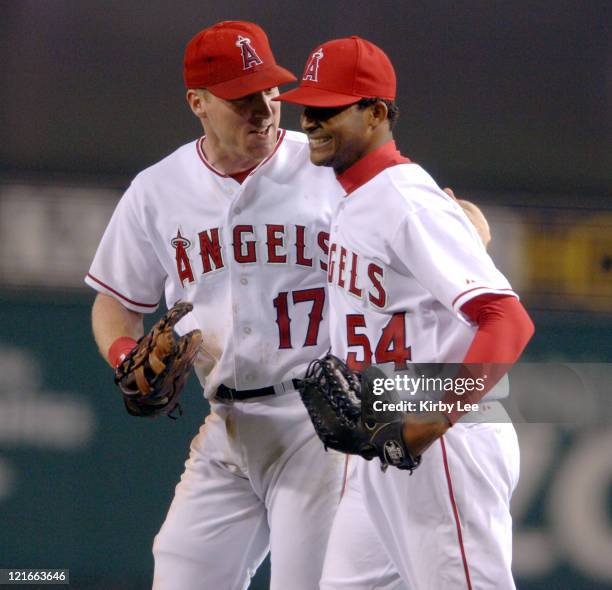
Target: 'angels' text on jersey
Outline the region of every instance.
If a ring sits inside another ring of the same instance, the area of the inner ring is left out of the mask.
[[[359,254],[334,242],[329,247],[328,283],[336,285],[344,289],[351,295],[359,299],[363,299],[378,308],[385,308],[387,297],[384,287],[384,267],[372,261],[364,265],[361,261]]]
[[[191,239],[178,229],[175,236],[170,240],[170,245],[174,248],[178,281],[183,286],[195,283],[197,276],[227,268],[228,263],[251,264],[261,261],[267,264],[293,264],[306,268],[318,268],[322,271],[327,271],[327,264],[329,232],[325,231],[316,231],[303,225],[296,224],[290,226],[286,224],[267,223],[258,225],[248,224],[239,224],[229,228],[230,240],[225,236],[223,227],[217,227],[201,230]]]

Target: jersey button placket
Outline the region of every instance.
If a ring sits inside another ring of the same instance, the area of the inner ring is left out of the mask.
[[[338,224],[339,220],[343,213],[346,206],[346,196],[343,201],[340,202],[337,208],[336,214],[333,225],[333,230],[336,231],[338,230]]]
[[[233,307],[233,324],[234,344],[236,351],[234,358],[235,383],[238,389],[245,388],[246,382],[254,380],[252,373],[245,375],[246,366],[241,361],[242,353],[249,344],[248,341],[251,328],[245,325],[245,302],[249,301],[250,295],[248,287],[249,281],[245,273],[248,273],[248,265],[242,268],[240,264],[229,264],[231,296]],[[237,204],[242,196],[242,187],[231,191],[232,195],[232,202],[229,208],[227,225],[230,229],[230,248],[232,248],[232,229],[241,223],[240,217],[244,208]]]
[[[246,263],[230,265],[232,293],[232,300],[234,304],[234,344],[236,349],[235,360],[235,381],[238,388],[246,389],[251,388],[258,378],[257,369],[247,359],[253,356],[247,353],[257,342],[254,336],[254,314],[257,315],[257,311],[248,303],[258,298],[257,287],[257,276],[252,274],[253,269],[257,267],[257,263]],[[250,194],[245,194],[244,183],[235,192],[228,216],[228,226],[232,228],[242,224],[256,226],[253,222],[249,200]],[[249,241],[255,236],[248,236]]]

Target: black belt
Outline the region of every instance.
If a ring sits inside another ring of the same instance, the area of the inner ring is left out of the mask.
[[[218,388],[215,397],[215,399],[226,401],[240,401],[248,399],[276,394],[279,387],[281,391],[285,391],[289,387],[297,388],[300,382],[298,379],[294,379],[282,383],[277,386],[269,386],[257,389],[241,390],[236,390],[228,387],[222,384]]]

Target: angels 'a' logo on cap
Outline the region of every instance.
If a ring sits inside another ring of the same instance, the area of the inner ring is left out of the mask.
[[[320,48],[314,52],[313,52],[304,72],[302,80],[308,80],[318,82],[318,78],[319,62],[324,56],[323,50],[324,49]]]
[[[263,60],[259,56],[251,44],[251,40],[249,38],[238,35],[236,43],[236,46],[241,49],[243,64],[243,69],[246,70],[258,65],[263,64]]]

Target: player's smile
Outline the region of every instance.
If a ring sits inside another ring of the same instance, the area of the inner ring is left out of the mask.
[[[310,156],[312,163],[319,166],[331,166],[337,174],[341,173],[362,157],[367,146],[366,119],[366,111],[354,104],[338,107],[324,108],[306,107],[301,117],[301,125],[309,140]]]
[[[268,122],[268,124],[249,129],[247,131],[244,147],[244,151],[252,157],[260,160],[268,156],[274,148],[276,141],[276,127],[272,122]]]
[[[270,130],[272,129],[272,125],[271,124],[264,127],[251,130],[249,133],[262,138],[267,138],[270,134]]]
[[[334,139],[329,135],[317,136],[313,135],[309,135],[308,137],[311,150],[316,150],[325,146]]]

